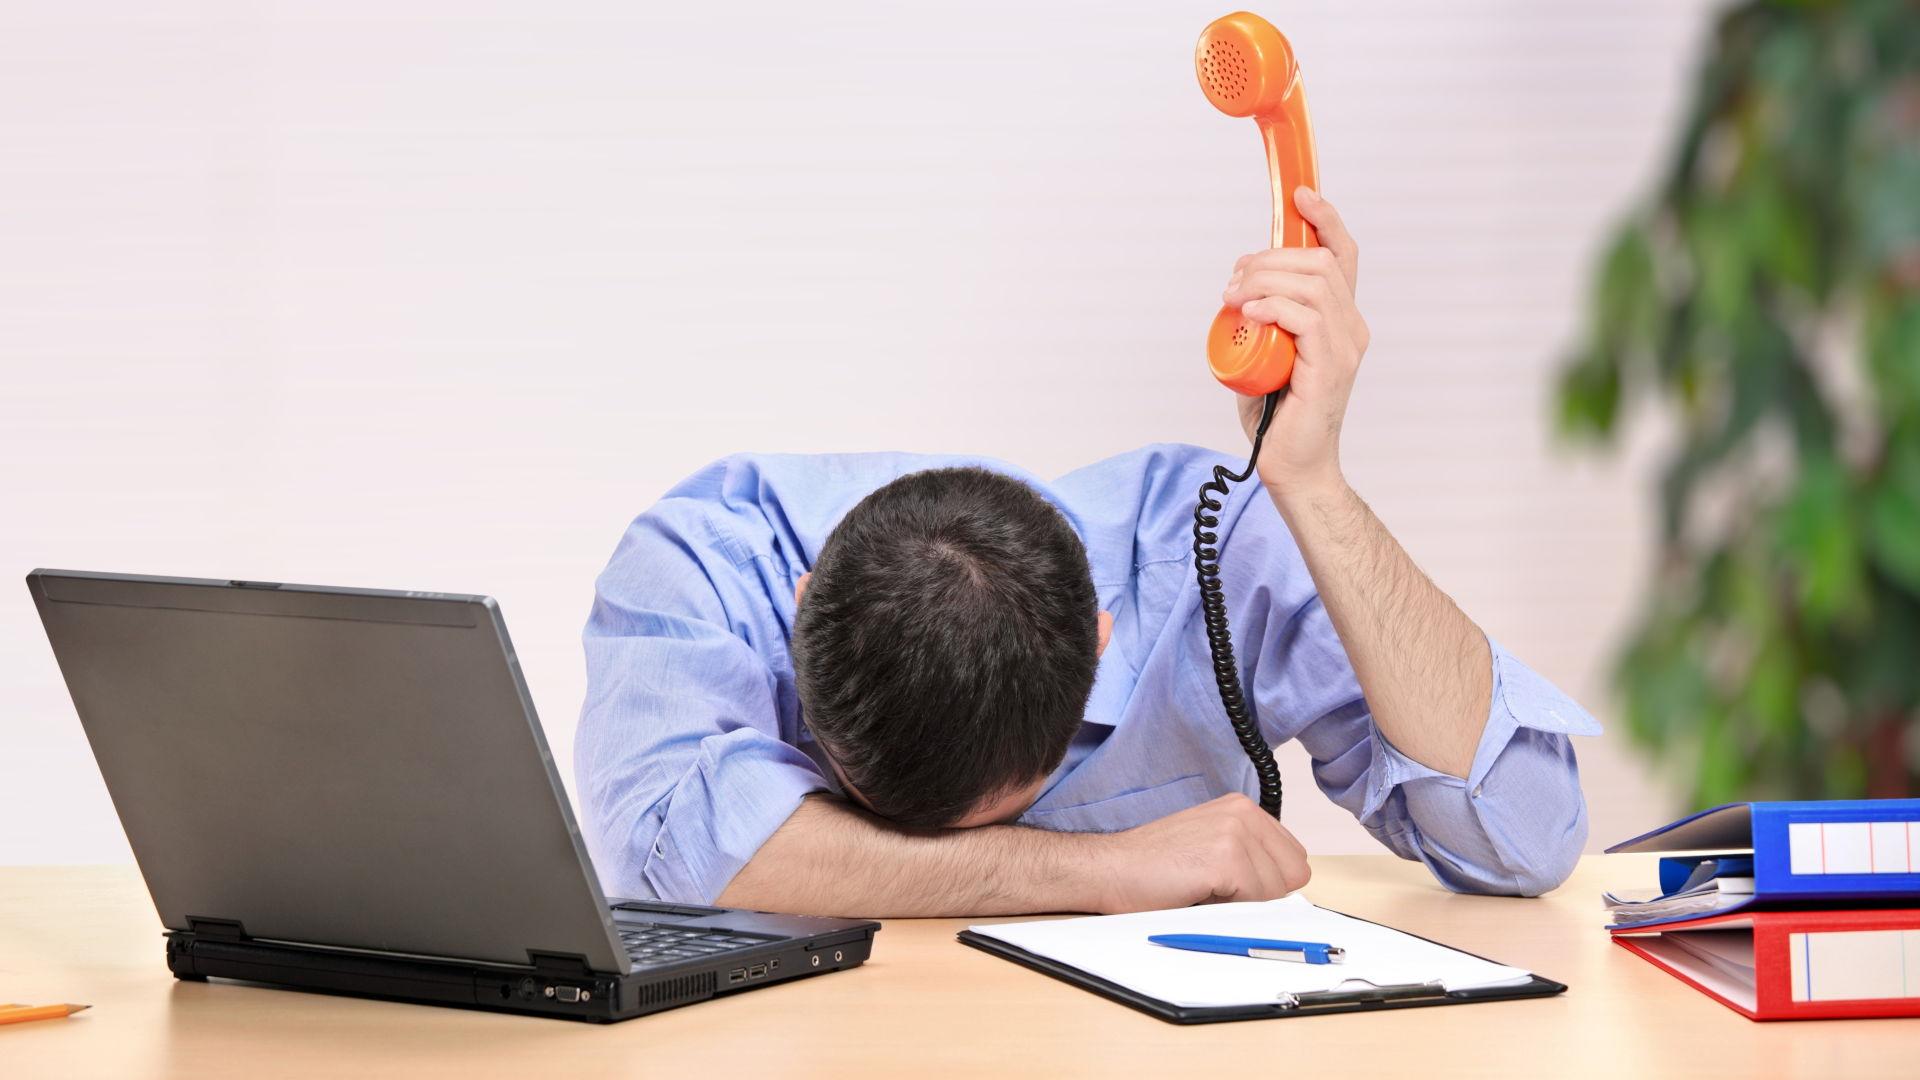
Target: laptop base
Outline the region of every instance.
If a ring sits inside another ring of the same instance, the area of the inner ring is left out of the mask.
[[[769,984],[856,967],[870,956],[875,924],[830,936],[833,940],[785,940],[727,959],[732,966],[722,972],[700,963],[623,975],[592,971],[576,959],[542,957],[540,964],[519,967],[483,965],[269,942],[184,931],[166,934],[166,960],[178,979],[196,981],[216,978],[319,992],[606,1023],[622,1021]]]

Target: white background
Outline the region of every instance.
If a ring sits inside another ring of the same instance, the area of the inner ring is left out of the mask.
[[[210,3],[11,0],[0,11],[0,365],[0,617],[0,862],[89,862],[129,856],[20,576],[39,566],[490,593],[501,598],[559,761],[568,762],[584,677],[578,640],[596,574],[625,523],[681,475],[728,451],[887,449],[988,453],[1050,475],[1148,441],[1238,445],[1230,398],[1206,375],[1200,346],[1232,258],[1263,243],[1268,194],[1253,124],[1218,115],[1197,90],[1189,50],[1221,2],[876,4]],[[1605,696],[1605,664],[1639,587],[1650,527],[1643,469],[1556,450],[1547,423],[1552,362],[1576,336],[1585,280],[1603,230],[1654,177],[1708,24],[1698,0],[1351,2],[1263,4],[1303,57],[1327,191],[1363,242],[1360,300],[1375,332],[1344,443],[1350,478],[1424,566],[1483,626],[1610,721],[1609,736],[1579,743],[1598,845],[1665,815]],[[1295,796],[1289,820],[1313,851],[1372,850],[1371,840],[1325,800]],[[1292,790],[1308,788],[1296,748],[1287,756]]]

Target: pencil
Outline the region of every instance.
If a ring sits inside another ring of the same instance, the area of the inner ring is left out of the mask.
[[[16,1004],[0,1004],[0,1025],[47,1019],[63,1019],[77,1012],[90,1008],[87,1004],[61,1004],[42,1006],[32,1006]]]

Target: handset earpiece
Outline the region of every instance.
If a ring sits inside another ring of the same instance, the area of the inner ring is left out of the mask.
[[[1231,117],[1254,117],[1263,138],[1273,192],[1272,247],[1317,247],[1316,233],[1294,206],[1292,192],[1303,185],[1319,191],[1319,180],[1310,120],[1299,68],[1289,41],[1260,16],[1244,11],[1223,16],[1207,26],[1195,47],[1195,66],[1201,87],[1212,104]],[[1271,324],[1249,323],[1236,308],[1222,307],[1209,330],[1207,348],[1209,364],[1217,380],[1243,395],[1262,396],[1287,386],[1295,360],[1293,336]]]

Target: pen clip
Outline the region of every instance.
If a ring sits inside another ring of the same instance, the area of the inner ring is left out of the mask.
[[[1345,949],[1338,946],[1308,946],[1303,948],[1293,949],[1263,948],[1249,948],[1245,954],[1251,958],[1292,961],[1308,963],[1344,963]]]

